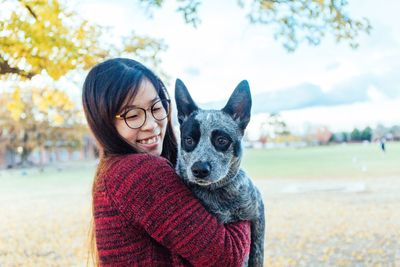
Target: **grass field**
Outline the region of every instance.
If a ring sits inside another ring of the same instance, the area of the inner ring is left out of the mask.
[[[386,153],[382,152],[377,144],[373,143],[371,144],[365,144],[325,146],[300,148],[290,148],[270,150],[245,150],[244,155],[243,166],[248,173],[254,178],[348,178],[391,176],[399,176],[400,172],[400,143],[388,143]]]
[[[265,253],[265,266],[400,266],[400,182],[400,144],[388,143],[387,151],[384,155],[376,144],[317,147],[297,149],[257,150],[246,150],[243,164],[262,192],[266,208],[267,230]],[[47,166],[42,173],[38,169],[10,170],[0,170],[0,177],[0,266],[85,266],[87,257],[87,237],[90,220],[90,205],[91,183],[96,165],[95,161],[63,163]]]

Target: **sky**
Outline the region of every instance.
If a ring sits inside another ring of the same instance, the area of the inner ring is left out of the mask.
[[[81,16],[90,21],[110,28],[114,38],[134,31],[138,34],[163,39],[168,48],[161,56],[161,67],[171,78],[167,83],[172,96],[175,78],[183,79],[193,98],[200,106],[210,102],[222,103],[227,100],[237,84],[244,79],[249,81],[253,98],[253,117],[255,122],[264,117],[259,112],[279,111],[290,127],[300,130],[311,124],[328,126],[332,131],[350,130],[355,127],[375,126],[379,123],[389,126],[400,123],[400,17],[397,12],[400,8],[400,1],[388,0],[378,3],[371,0],[351,0],[347,10],[353,18],[367,17],[374,28],[370,35],[361,35],[359,39],[360,47],[356,50],[351,49],[346,43],[336,43],[329,37],[325,38],[320,45],[316,47],[303,44],[293,53],[288,53],[279,42],[273,38],[273,28],[263,25],[253,25],[248,22],[245,11],[238,6],[234,0],[204,1],[198,10],[202,23],[196,28],[184,23],[182,15],[176,12],[176,1],[168,1],[163,8],[148,12],[135,1],[129,0],[110,1],[102,0],[88,0],[82,1],[70,2],[72,8],[78,10]]]

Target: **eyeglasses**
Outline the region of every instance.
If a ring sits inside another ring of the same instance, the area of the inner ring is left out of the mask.
[[[145,109],[137,107],[133,108],[129,108],[123,113],[114,117],[117,119],[123,119],[128,127],[132,129],[137,129],[141,127],[145,124],[147,116]],[[150,109],[152,115],[155,120],[160,121],[164,119],[168,116],[170,109],[170,99],[165,99],[155,102],[147,111]]]

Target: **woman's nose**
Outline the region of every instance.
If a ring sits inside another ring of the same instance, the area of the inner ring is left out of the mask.
[[[157,122],[153,116],[152,117],[151,113],[147,112],[146,115],[146,120],[144,124],[141,128],[143,130],[152,130],[157,127]]]

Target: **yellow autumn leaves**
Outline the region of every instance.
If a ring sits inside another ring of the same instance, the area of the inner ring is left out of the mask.
[[[400,266],[400,212],[400,198],[398,192],[400,184],[397,178],[383,177],[382,176],[362,180],[368,184],[369,190],[362,193],[313,192],[294,194],[285,194],[267,189],[271,192],[263,196],[266,207],[267,224],[265,254],[265,266],[287,267],[308,266],[341,266],[345,267],[360,266]],[[294,182],[293,180],[281,181],[275,180],[269,184],[271,188],[275,183],[288,185]],[[312,179],[303,181],[308,184]]]
[[[22,119],[25,119],[28,114],[36,115],[41,114],[42,118],[47,118],[50,124],[56,126],[62,125],[64,122],[64,116],[61,115],[66,112],[71,112],[76,108],[73,102],[67,94],[63,91],[55,89],[43,88],[41,89],[37,88],[33,88],[26,90],[16,87],[12,93],[4,93],[0,96],[6,100],[6,109],[12,119],[17,122]],[[33,111],[27,109],[34,109]]]
[[[133,32],[128,36],[122,37],[124,44],[118,47],[115,41],[106,42],[107,38],[101,38],[110,35],[109,29],[89,22],[67,7],[65,2],[57,0],[44,1],[40,0],[0,1],[0,10],[8,11],[0,14],[0,78],[11,79],[9,78],[30,79],[37,75],[46,74],[56,81],[72,70],[85,70],[108,57],[121,56],[121,53],[127,53],[150,63],[155,66],[158,62],[158,53],[166,48],[160,40],[138,35]]]
[[[35,75],[40,74],[44,71],[52,78],[56,80],[63,76],[71,70],[78,68],[88,68],[107,54],[104,49],[98,46],[97,38],[101,30],[99,27],[92,27],[85,21],[81,19],[74,13],[61,6],[57,0],[48,1],[38,0],[24,0],[13,3],[13,11],[7,16],[0,17],[0,27],[2,34],[0,34],[0,49],[1,59],[7,62],[7,64],[20,70],[15,72],[21,78],[30,78]],[[7,71],[3,68],[2,72]]]
[[[0,1],[0,143],[0,147],[7,147],[15,153],[23,155],[21,162],[28,162],[32,152],[36,150],[54,149],[62,147],[74,150],[83,145],[83,137],[88,134],[81,107],[76,106],[66,93],[54,85],[62,76],[68,80],[76,74],[83,76],[83,71],[102,61],[106,58],[115,57],[134,57],[150,66],[157,66],[160,61],[158,53],[166,48],[160,40],[138,35],[133,32],[127,36],[121,36],[121,43],[108,36],[114,36],[109,28],[91,23],[72,10],[65,0],[34,0]],[[36,87],[31,80],[35,77],[45,81]],[[74,89],[78,91],[78,87],[73,85]]]

